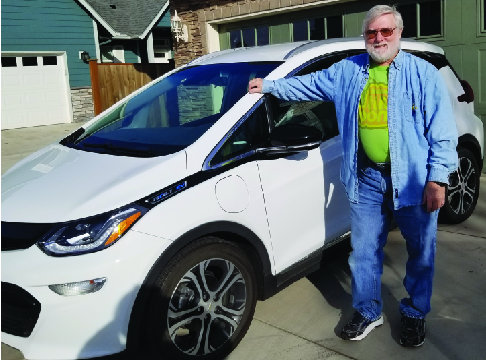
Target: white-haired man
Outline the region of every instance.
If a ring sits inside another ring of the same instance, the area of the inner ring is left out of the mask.
[[[381,291],[381,275],[383,271],[384,246],[386,242],[390,221],[394,217],[406,241],[408,254],[404,284],[409,296],[401,300],[400,309],[403,324],[400,342],[403,346],[421,346],[425,340],[425,316],[430,310],[435,252],[438,209],[444,204],[449,173],[457,168],[457,131],[447,90],[437,69],[427,62],[400,50],[400,40],[403,27],[402,17],[393,7],[379,5],[370,9],[363,24],[363,32],[367,53],[343,60],[322,71],[303,76],[273,81],[254,79],[249,82],[249,93],[265,92],[286,100],[314,101],[321,100],[334,101],[343,147],[343,158],[341,166],[341,178],[351,204],[351,242],[353,250],[349,259],[352,276],[353,306],[356,310],[352,319],[342,330],[341,337],[347,340],[361,340],[373,329],[383,323]]]

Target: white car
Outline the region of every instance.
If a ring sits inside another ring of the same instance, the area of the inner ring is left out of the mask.
[[[63,359],[88,358],[121,352],[142,351],[161,359],[223,358],[240,342],[249,327],[257,300],[267,299],[284,286],[318,268],[324,249],[350,236],[349,204],[339,177],[342,148],[332,102],[285,103],[269,95],[247,93],[247,82],[254,77],[276,79],[323,69],[348,56],[365,52],[362,37],[335,40],[313,41],[228,50],[206,55],[160,78],[116,104],[67,137],[35,153],[14,166],[2,177],[2,341],[22,352],[27,359]],[[460,170],[450,178],[447,203],[442,213],[450,221],[462,221],[470,215],[476,205],[483,154],[483,125],[473,112],[473,93],[467,83],[459,81],[439,47],[403,39],[401,48],[434,63],[445,79],[452,100],[459,133]]]

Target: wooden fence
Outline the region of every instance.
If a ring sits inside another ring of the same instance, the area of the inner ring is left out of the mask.
[[[126,96],[153,80],[171,70],[174,69],[174,62],[168,63],[146,64],[120,63],[98,64],[96,60],[90,60],[90,70],[94,108],[95,115],[99,114]]]

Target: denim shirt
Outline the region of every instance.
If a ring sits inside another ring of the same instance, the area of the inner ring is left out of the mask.
[[[438,70],[428,62],[403,51],[399,51],[389,68],[388,97],[388,124],[394,209],[398,209],[402,207],[422,204],[423,194],[427,181],[448,183],[449,174],[456,170],[458,161],[456,150],[458,135],[452,107],[447,88]],[[343,153],[340,176],[350,201],[355,203],[359,200],[358,187],[358,106],[361,94],[367,82],[369,74],[369,57],[366,53],[345,59],[324,70],[306,75],[273,81],[264,80],[262,93],[270,93],[279,98],[290,101],[334,101],[339,131],[342,139]]]

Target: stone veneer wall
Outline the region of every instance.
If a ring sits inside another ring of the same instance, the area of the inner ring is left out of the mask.
[[[73,122],[84,122],[90,120],[94,117],[94,108],[92,94],[92,90],[91,86],[87,87],[77,87],[71,88],[71,98],[73,113]]]
[[[206,22],[208,21],[238,16],[281,8],[290,7],[317,2],[323,0],[220,0],[179,0],[171,3],[171,13],[174,14],[174,10],[177,10],[177,14],[188,28],[189,38],[188,42],[179,42],[178,44],[174,38],[175,58],[175,63],[176,67],[183,65],[200,56],[208,53],[206,34]]]

